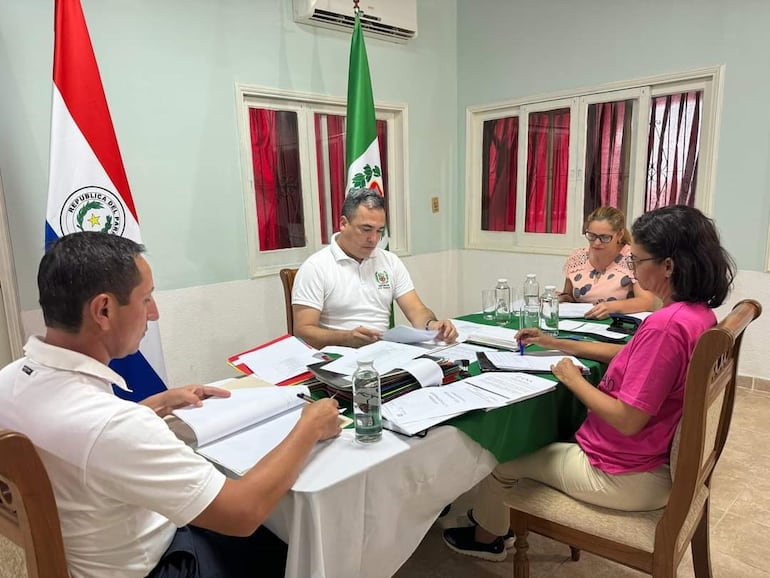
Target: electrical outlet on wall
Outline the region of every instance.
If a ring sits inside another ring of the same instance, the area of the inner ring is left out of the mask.
[[[435,196],[431,198],[431,208],[433,213],[438,213],[439,211],[439,197]]]

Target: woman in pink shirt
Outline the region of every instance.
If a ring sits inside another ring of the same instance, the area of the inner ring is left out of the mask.
[[[570,254],[564,266],[565,283],[563,291],[560,296],[561,301],[595,304],[585,317],[600,319],[608,317],[610,313],[632,313],[653,310],[653,295],[638,286],[632,270],[627,266],[627,258],[630,253],[630,236],[626,228],[624,213],[614,207],[602,206],[593,211],[585,221],[584,232],[589,246],[577,249]]]
[[[625,262],[641,287],[662,301],[662,307],[644,320],[632,339],[625,346],[560,339],[548,336],[535,329],[524,329],[516,336],[524,342],[610,363],[597,389],[587,381],[572,363],[565,359],[552,368],[553,373],[588,408],[588,415],[571,443],[553,443],[531,454],[500,465],[480,485],[474,507],[469,513],[473,526],[445,530],[444,543],[457,552],[489,560],[504,561],[510,532],[508,509],[503,505],[506,495],[515,491],[518,478],[538,480],[587,503],[627,511],[655,510],[666,505],[671,487],[669,456],[671,442],[682,413],[687,369],[695,345],[702,334],[717,322],[712,309],[722,304],[729,292],[736,268],[730,255],[722,248],[714,223],[695,208],[675,206],[653,210],[638,218],[632,227],[633,239]]]

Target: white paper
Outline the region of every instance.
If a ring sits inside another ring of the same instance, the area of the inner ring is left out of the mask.
[[[624,314],[622,314],[626,316],[635,318],[641,321],[642,321],[652,314],[652,312],[648,311],[646,312],[630,313]]]
[[[487,352],[498,351],[494,348],[465,343],[457,343],[452,345],[439,347],[429,351],[425,354],[456,362],[460,360],[466,360],[470,362],[475,361],[477,352]]]
[[[581,368],[582,373],[590,373],[590,369],[574,356],[558,355],[523,355],[513,352],[492,352],[485,355],[493,365],[499,369],[515,371],[528,371],[551,372],[551,366],[557,364],[563,359],[568,359]]]
[[[357,359],[362,358],[374,359],[374,368],[382,375],[425,353],[423,348],[405,344],[385,341],[378,341],[356,350],[355,354],[343,356],[325,365],[324,369],[349,376],[353,374],[357,366]]]
[[[594,307],[594,303],[578,303],[564,302],[559,304],[559,318],[584,318],[587,312]]]
[[[433,340],[437,335],[439,331],[431,330],[424,330],[416,329],[412,327],[404,325],[399,325],[384,332],[382,336],[382,340],[407,344],[418,343]]]
[[[190,406],[174,410],[172,413],[187,424],[195,434],[198,448],[209,443],[296,407],[300,406],[305,402],[297,397],[298,393],[310,394],[307,386],[285,386],[283,387],[258,387],[233,390],[228,398],[213,397],[203,400],[201,407]]]
[[[267,454],[286,438],[301,416],[301,405],[293,409],[259,425],[213,442],[197,449],[197,452],[208,459],[221,465],[238,476],[242,476]]]
[[[503,406],[507,402],[503,397],[474,387],[462,380],[439,388],[432,388],[416,390],[383,404],[382,409],[383,418],[387,421],[389,426],[412,435],[432,426],[472,410],[492,408]]]
[[[609,330],[609,326],[599,323],[572,321],[574,320],[563,320],[559,322],[559,329],[565,331],[590,334],[601,336],[615,340],[625,340],[628,336],[625,334]]]
[[[412,359],[399,367],[406,371],[414,377],[422,387],[437,386],[442,384],[444,376],[443,371],[437,362],[431,359],[425,358]]]
[[[306,366],[319,360],[315,356],[319,351],[312,348],[294,336],[290,336],[253,351],[240,355],[240,362],[246,365],[254,374],[271,383],[279,383],[308,371]]]
[[[504,405],[513,403],[534,397],[555,389],[557,383],[542,377],[525,373],[512,372],[510,373],[486,373],[466,379],[465,381],[483,390],[505,398]]]

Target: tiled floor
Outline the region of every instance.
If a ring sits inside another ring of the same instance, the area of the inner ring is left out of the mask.
[[[770,394],[739,388],[731,430],[725,450],[715,471],[712,487],[711,557],[714,576],[728,578],[770,577]],[[502,563],[487,562],[455,554],[443,545],[440,535],[443,525],[453,525],[466,510],[469,499],[467,494],[456,502],[449,515],[437,522],[412,556],[393,578],[485,578],[512,576],[512,554]],[[579,562],[569,561],[569,547],[530,533],[530,572],[532,577],[565,577],[606,578],[643,576],[643,574],[583,552]],[[692,563],[688,552],[679,568],[679,577],[693,577]]]

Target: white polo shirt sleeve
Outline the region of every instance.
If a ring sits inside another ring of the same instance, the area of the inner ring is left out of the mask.
[[[323,311],[325,300],[325,276],[318,266],[317,259],[312,256],[302,264],[297,272],[293,285],[292,296],[292,304],[310,307],[319,311]],[[334,259],[331,259],[330,266],[335,267]]]
[[[385,254],[389,256],[391,261],[390,265],[392,269],[394,282],[394,299],[398,299],[410,291],[414,290],[414,284],[408,271],[399,257],[394,254],[386,252]]]
[[[85,484],[93,491],[116,500],[138,505],[161,514],[178,526],[186,525],[199,515],[216,497],[225,483],[225,476],[175,436],[163,420],[158,419],[152,410],[142,405],[126,406],[108,421],[94,443],[83,472]]]

